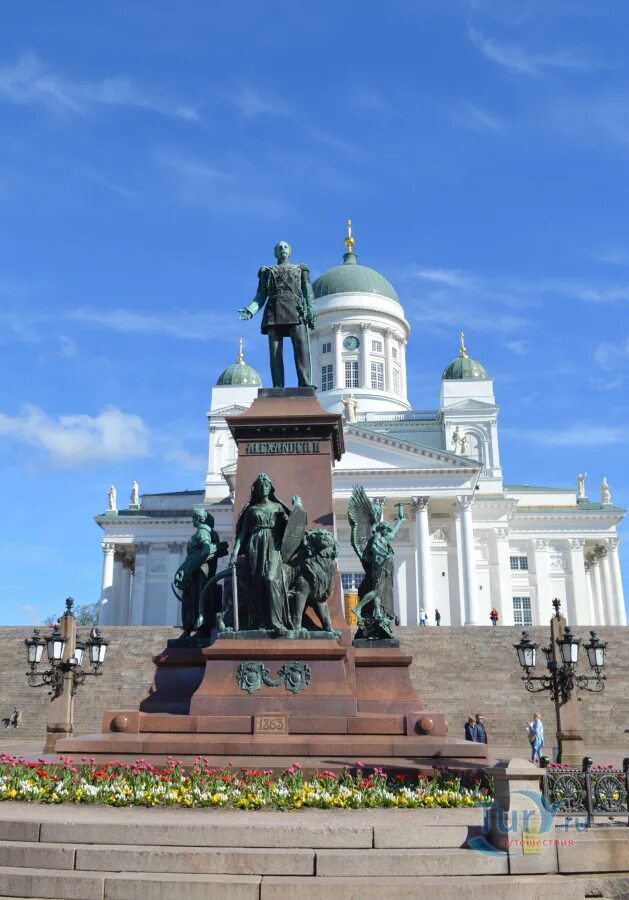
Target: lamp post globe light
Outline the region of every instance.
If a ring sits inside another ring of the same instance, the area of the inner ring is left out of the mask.
[[[54,750],[57,740],[72,734],[73,708],[73,699],[79,686],[85,682],[87,676],[101,676],[108,644],[98,628],[92,628],[88,642],[78,641],[76,637],[76,620],[72,610],[75,601],[70,597],[66,599],[66,610],[49,634],[42,639],[39,629],[34,629],[33,635],[25,640],[27,663],[29,667],[26,677],[31,687],[48,686],[51,702],[48,718],[45,751]],[[43,671],[38,670],[45,646],[47,654],[48,668]],[[84,668],[84,661],[89,661],[90,669]]]
[[[604,690],[606,677],[604,673],[606,642],[600,641],[594,631],[590,631],[590,641],[584,645],[593,675],[580,675],[576,673],[581,639],[576,637],[560,612],[561,600],[553,599],[555,613],[550,623],[550,646],[541,648],[545,658],[547,672],[541,675],[534,674],[536,666],[536,652],[538,645],[532,642],[528,631],[523,631],[521,640],[513,646],[517,653],[519,663],[524,672],[522,677],[526,691],[533,692],[548,691],[554,704],[557,722],[558,762],[579,763],[585,755],[581,715],[578,703],[582,691],[598,693]]]

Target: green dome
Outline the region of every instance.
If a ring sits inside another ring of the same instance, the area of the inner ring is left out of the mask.
[[[442,375],[442,380],[489,380],[489,376],[483,365],[479,362],[469,357],[466,349],[464,345],[464,336],[461,332],[461,340],[459,356],[446,367]]]
[[[383,295],[399,303],[399,298],[394,288],[386,278],[374,269],[358,264],[356,255],[351,250],[344,255],[344,264],[331,268],[316,279],[313,284],[313,288],[315,299],[338,293],[349,293],[354,292]]]
[[[225,369],[219,377],[216,384],[220,386],[262,386],[261,378],[258,372],[249,365],[245,363],[242,351],[242,340],[241,338],[239,354],[236,362]]]

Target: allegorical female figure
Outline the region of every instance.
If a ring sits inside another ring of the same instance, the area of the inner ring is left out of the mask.
[[[214,520],[210,513],[203,509],[194,509],[192,516],[192,523],[196,530],[187,543],[187,556],[175,575],[173,582],[174,589],[182,604],[182,617],[183,635],[188,636],[194,631],[202,630],[209,633],[214,623],[215,614],[220,607],[212,591],[207,591],[202,603],[203,592],[208,580],[216,574],[217,562],[219,557],[227,555],[227,542],[220,542],[217,532],[213,530]]]
[[[245,583],[246,587],[246,601],[249,608],[249,616],[253,627],[264,628],[270,627],[279,634],[284,634],[292,628],[288,601],[282,570],[281,547],[290,509],[276,497],[274,487],[268,475],[261,473],[252,484],[250,499],[242,509],[237,523],[235,540],[230,562],[234,566],[239,555],[243,553],[246,561]]]

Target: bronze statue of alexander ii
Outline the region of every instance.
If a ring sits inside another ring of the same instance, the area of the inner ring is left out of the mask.
[[[316,311],[308,267],[303,264],[292,264],[290,260],[292,249],[286,241],[279,241],[274,249],[277,265],[260,267],[258,274],[258,288],[254,299],[245,307],[239,310],[239,318],[249,320],[265,305],[261,328],[261,332],[268,335],[270,360],[273,387],[282,389],[285,385],[283,350],[284,337],[291,338],[299,387],[317,387],[313,384],[309,332],[315,327]]]

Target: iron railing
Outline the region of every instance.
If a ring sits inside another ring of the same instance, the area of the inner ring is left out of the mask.
[[[608,817],[627,816],[629,826],[629,757],[623,760],[622,770],[604,766],[594,766],[591,758],[584,757],[581,768],[550,764],[546,758],[542,758],[543,774],[543,795],[547,806],[560,815],[586,815],[590,826],[594,817]]]
[[[397,421],[436,421],[438,417],[438,410],[411,410],[409,411],[365,412],[357,414],[356,418],[358,422]]]

